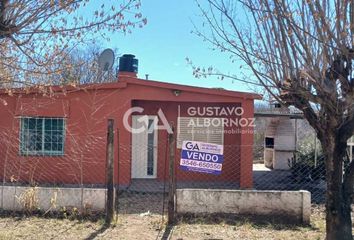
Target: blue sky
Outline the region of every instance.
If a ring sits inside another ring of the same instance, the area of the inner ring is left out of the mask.
[[[121,33],[112,34],[110,42],[102,42],[103,47],[114,48],[118,48],[119,54],[130,53],[135,55],[139,60],[139,70],[138,77],[145,78],[145,74],[149,74],[149,79],[168,82],[205,87],[222,87],[230,90],[247,91],[251,90],[247,85],[229,80],[220,80],[215,77],[197,79],[192,74],[192,68],[187,64],[186,57],[190,58],[195,65],[208,67],[211,66],[218,68],[224,72],[237,74],[240,70],[237,64],[232,64],[229,60],[227,55],[220,52],[211,50],[211,46],[202,41],[203,40],[190,32],[193,30],[192,20],[197,25],[201,23],[199,10],[194,0],[142,0],[142,6],[141,11],[148,20],[148,24],[143,28],[134,29],[133,33],[125,35]]]

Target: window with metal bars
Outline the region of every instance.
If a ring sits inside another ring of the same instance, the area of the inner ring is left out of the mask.
[[[65,130],[65,120],[62,118],[36,117],[22,117],[20,123],[20,155],[42,155],[59,156],[64,154]]]

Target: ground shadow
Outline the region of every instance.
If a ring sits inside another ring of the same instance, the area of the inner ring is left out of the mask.
[[[177,224],[181,223],[190,224],[225,224],[233,226],[240,226],[244,224],[251,224],[255,228],[267,228],[279,231],[286,230],[303,231],[303,227],[309,228],[311,230],[319,230],[318,228],[312,225],[308,224],[304,224],[297,222],[291,221],[283,216],[271,216],[273,217],[265,216],[246,216],[231,214],[185,214],[181,215],[178,215],[176,219]]]
[[[58,239],[57,238],[58,236],[66,233],[70,231],[69,230],[73,229],[76,224],[77,226],[77,223],[73,223],[75,224],[72,224],[69,226],[63,231],[62,231],[55,236],[51,237],[50,240]]]
[[[99,211],[96,211],[81,213],[77,211],[65,210],[67,211],[59,210],[46,212],[41,210],[31,211],[18,211],[4,210],[0,210],[0,218],[6,218],[10,217],[14,219],[15,221],[19,221],[27,217],[34,217],[46,219],[65,219],[73,221],[77,220],[80,221],[85,221],[96,222],[99,220],[104,218],[104,213]]]
[[[168,226],[167,224],[162,235],[160,239],[159,237],[160,235],[159,233],[156,239],[157,240],[157,239],[166,240],[170,239],[170,236],[172,232],[174,226],[173,224],[169,224]]]
[[[311,202],[317,204],[321,204],[325,202],[325,196],[326,186],[325,182],[321,180],[315,181],[305,181],[305,179],[302,181],[295,181],[291,173],[291,171],[287,170],[269,170],[271,169],[265,170],[258,169],[253,171],[253,180],[254,186],[253,184],[254,189],[259,190],[270,190],[291,191],[306,190],[311,193]],[[266,167],[262,166],[264,169]]]
[[[117,202],[118,210],[118,214],[163,214],[166,209],[167,203],[168,198],[166,192],[165,194],[161,193],[143,192],[121,191],[118,196]]]
[[[91,240],[95,239],[98,235],[104,233],[109,227],[110,229],[110,224],[105,224],[103,225],[102,226],[102,227],[96,231],[92,233],[86,238],[84,239],[87,240]]]

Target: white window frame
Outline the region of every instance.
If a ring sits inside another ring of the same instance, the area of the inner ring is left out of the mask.
[[[26,117],[20,117],[19,140],[19,151],[20,155],[27,156],[63,156],[65,151],[66,126],[66,119],[62,117],[30,117],[24,116]],[[26,130],[23,125],[25,119],[42,119],[42,126],[41,133],[42,137],[41,150],[29,150],[24,146],[26,146],[24,136],[24,131]],[[45,142],[46,144],[45,135],[45,131],[50,131],[45,129],[45,120],[49,120],[47,119],[53,119],[62,120],[63,124],[62,129],[62,140],[60,144],[62,144],[62,150],[58,151],[59,150],[45,150]]]
[[[182,142],[188,140],[195,141],[199,141],[196,138],[194,127],[192,126],[191,125],[190,129],[186,129],[192,132],[190,139],[184,139],[181,132],[181,119],[182,121],[184,119],[188,121],[193,120],[196,122],[199,118],[199,123],[200,121],[204,122],[204,119],[209,119],[210,123],[211,121],[216,118],[195,117],[178,117],[177,120],[177,148],[182,148]],[[210,139],[212,130],[215,130],[212,125],[203,127],[207,134],[205,142],[223,145],[224,143],[224,119],[222,118],[217,118],[220,120],[221,124],[217,130],[220,131],[221,136],[220,137],[221,142],[211,141]],[[196,127],[199,128],[201,127]]]

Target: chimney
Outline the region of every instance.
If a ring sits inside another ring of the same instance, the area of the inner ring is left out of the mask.
[[[138,59],[136,59],[134,55],[130,54],[123,54],[119,59],[119,66],[118,77],[121,76],[137,77],[138,67]]]

